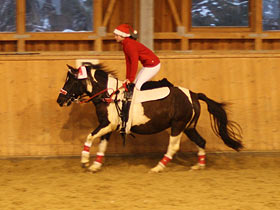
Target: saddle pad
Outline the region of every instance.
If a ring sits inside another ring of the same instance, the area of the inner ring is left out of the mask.
[[[135,87],[134,91],[135,97],[135,103],[140,103],[150,101],[156,100],[164,98],[168,96],[170,92],[170,89],[167,87],[164,87],[160,88],[153,89],[138,91]]]

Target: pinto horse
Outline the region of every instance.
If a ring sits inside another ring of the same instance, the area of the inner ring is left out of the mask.
[[[131,132],[138,134],[152,134],[160,132],[171,127],[171,133],[169,139],[169,145],[166,153],[156,166],[151,169],[151,172],[162,172],[179,148],[181,137],[183,133],[198,146],[198,163],[193,166],[192,169],[203,169],[205,166],[205,148],[206,142],[204,138],[197,132],[196,127],[201,111],[199,100],[204,101],[207,105],[211,120],[212,129],[217,136],[222,139],[226,146],[238,151],[243,147],[241,140],[241,129],[239,125],[232,121],[228,120],[227,114],[224,108],[225,104],[217,102],[209,98],[204,93],[195,93],[182,87],[176,87],[168,82],[168,87],[153,89],[157,93],[161,94],[161,89],[168,89],[168,93],[160,99],[156,99],[145,101],[139,101],[135,102],[132,112]],[[104,156],[110,136],[113,131],[119,131],[121,123],[120,113],[122,105],[123,96],[125,91],[125,83],[117,79],[113,72],[104,69],[102,64],[93,65],[89,62],[77,69],[67,65],[69,69],[65,83],[58,96],[57,103],[61,106],[68,106],[73,102],[85,103],[86,102],[92,102],[96,108],[96,112],[99,123],[98,127],[90,133],[87,137],[81,157],[81,163],[83,167],[87,167],[89,171],[95,172],[101,169]],[[90,148],[95,138],[101,138],[95,160],[91,166],[89,165],[90,153]],[[148,87],[145,89],[150,89],[148,86],[160,85],[156,82],[147,82],[141,87]],[[144,92],[148,90],[142,90],[138,92]]]

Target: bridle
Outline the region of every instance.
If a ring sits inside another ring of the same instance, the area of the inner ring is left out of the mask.
[[[62,88],[60,89],[59,93],[63,95],[68,98],[67,103],[71,101],[72,102],[82,104],[87,103],[93,100],[99,96],[100,97],[103,93],[108,91],[110,90],[114,91],[107,97],[105,97],[101,98],[102,101],[107,103],[111,103],[114,102],[113,96],[118,94],[120,91],[120,89],[124,88],[127,92],[127,84],[125,83],[123,83],[121,87],[118,87],[118,83],[115,91],[113,88],[106,88],[98,92],[86,99],[84,99],[85,97],[89,95],[89,93],[85,93],[88,95],[82,95],[78,96],[77,97],[75,93],[69,94],[68,91],[67,91]],[[115,79],[118,81],[118,80],[116,77]]]

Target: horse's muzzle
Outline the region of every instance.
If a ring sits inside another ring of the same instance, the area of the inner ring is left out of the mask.
[[[66,100],[68,99],[67,98],[60,94],[59,95],[57,99],[57,103],[60,104],[58,105],[62,107],[63,106],[67,103],[67,107],[68,106],[71,104],[71,100]],[[70,101],[70,103],[68,102]]]

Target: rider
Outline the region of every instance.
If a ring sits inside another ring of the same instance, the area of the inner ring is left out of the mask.
[[[130,99],[128,99],[126,103],[123,104],[123,111],[122,116],[125,116],[121,119],[123,120],[121,131],[121,133],[125,133],[126,122],[128,121],[129,113],[129,109],[131,102],[133,99],[132,95],[133,93],[134,83],[137,90],[140,91],[142,85],[153,77],[159,72],[160,68],[160,61],[158,57],[148,48],[136,40],[137,36],[137,31],[133,30],[131,26],[127,24],[122,24],[114,29],[115,40],[122,45],[125,56],[126,64],[126,79],[125,81],[128,85],[130,94]],[[138,61],[140,61],[143,66],[136,77],[136,75],[138,68]]]

